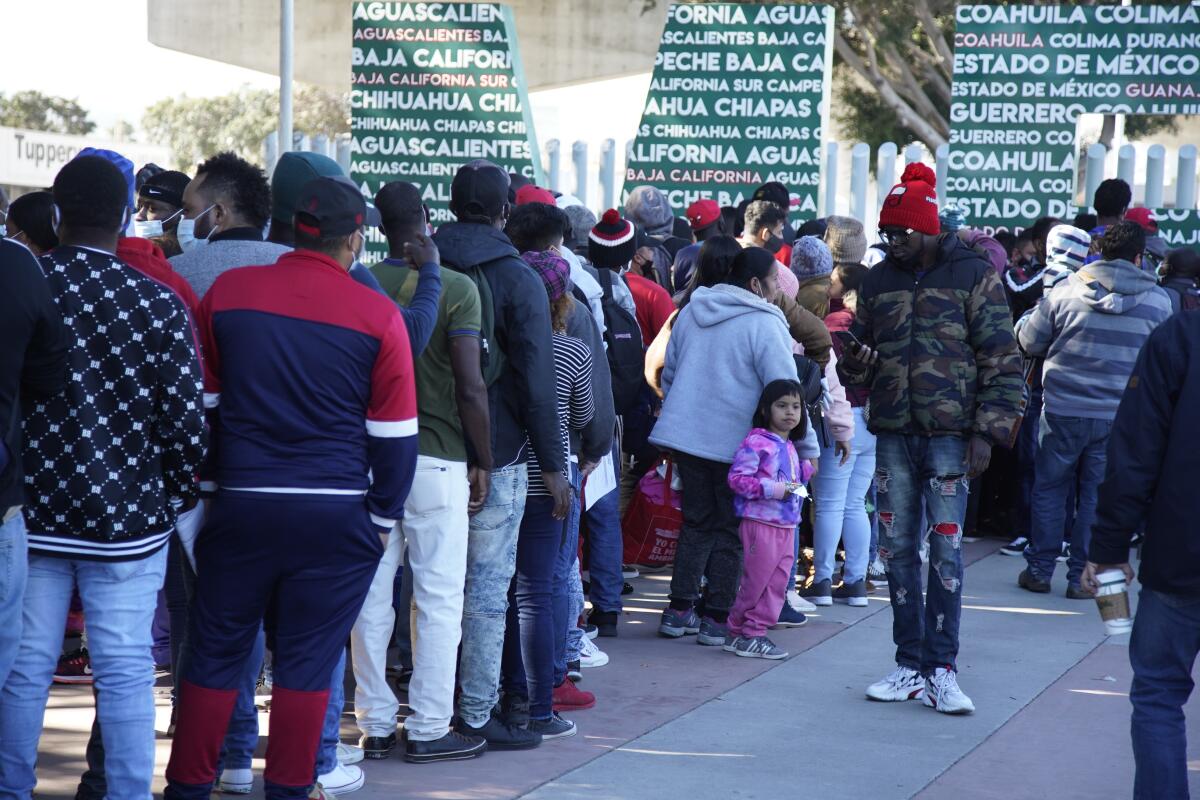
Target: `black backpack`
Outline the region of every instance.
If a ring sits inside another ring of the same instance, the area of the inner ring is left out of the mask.
[[[605,326],[604,338],[611,375],[615,411],[619,415],[627,414],[637,407],[642,388],[645,384],[645,353],[638,321],[613,296],[612,281],[621,279],[611,269],[601,268],[597,270],[603,293],[601,301]]]
[[[802,389],[802,398],[808,414],[810,425],[816,433],[819,445],[824,449],[832,445],[831,436],[824,418],[821,403],[823,388],[821,384],[824,374],[819,364],[814,360],[804,355],[794,354],[798,381]]]
[[[505,368],[507,359],[496,338],[495,327],[495,310],[493,294],[490,285],[480,265],[475,264],[464,267],[452,265],[444,265],[448,268],[465,275],[473,281],[479,293],[481,310],[481,367],[485,385],[490,387],[499,379]]]

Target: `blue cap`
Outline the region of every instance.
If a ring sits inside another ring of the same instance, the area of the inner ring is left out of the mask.
[[[126,181],[128,188],[128,207],[133,209],[136,205],[135,198],[135,175],[134,164],[129,159],[114,151],[89,147],[84,147],[74,157],[91,156],[100,157],[114,164],[121,172]]]

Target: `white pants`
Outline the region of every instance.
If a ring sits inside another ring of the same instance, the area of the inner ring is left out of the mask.
[[[395,732],[399,703],[386,678],[386,659],[394,628],[393,583],[406,545],[411,572],[404,577],[413,581],[413,671],[408,696],[412,713],[405,721],[406,734],[412,741],[433,741],[448,733],[452,714],[458,648],[461,635],[469,521],[468,512],[469,488],[466,463],[446,461],[422,455],[418,459],[414,481],[401,522],[393,531],[351,636],[354,675],[356,681],[355,710],[358,726],[366,736],[387,736]]]

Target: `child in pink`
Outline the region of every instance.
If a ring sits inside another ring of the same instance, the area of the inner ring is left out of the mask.
[[[776,623],[786,598],[794,555],[794,537],[812,468],[808,461],[801,464],[791,439],[804,437],[808,424],[801,386],[795,381],[778,380],[767,385],[760,400],[752,429],[736,453],[727,481],[735,494],[735,508],[741,520],[740,535],[743,546],[743,568],[738,593],[728,618],[728,635],[724,649],[744,657],[782,659],[789,655],[766,636],[767,629]]]

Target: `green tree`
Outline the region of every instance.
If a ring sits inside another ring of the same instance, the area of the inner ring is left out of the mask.
[[[169,145],[177,169],[190,170],[199,162],[218,152],[233,151],[250,161],[261,164],[263,159],[263,140],[278,127],[278,92],[244,87],[223,96],[203,98],[178,97],[162,100],[146,109],[141,122],[150,140]],[[295,133],[332,136],[349,131],[348,94],[339,96],[314,86],[298,85],[293,101]]]
[[[92,133],[96,126],[89,118],[88,112],[80,106],[77,100],[48,95],[33,90],[17,91],[9,96],[0,93],[0,126],[67,134],[86,135]]]

